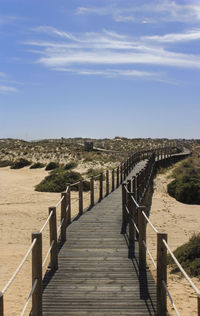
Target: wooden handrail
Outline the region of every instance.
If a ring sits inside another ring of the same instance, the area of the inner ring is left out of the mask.
[[[146,214],[146,210],[145,206],[139,206],[145,201],[145,197],[156,170],[156,164],[162,162],[164,166],[168,162],[173,163],[185,157],[189,154],[176,155],[181,152],[181,148],[171,147],[166,148],[159,148],[151,152],[147,152],[148,157],[148,161],[145,167],[131,179],[123,183],[122,184],[122,226],[121,233],[125,235],[127,226],[129,225],[129,239],[128,256],[130,257],[131,252],[130,252],[133,247],[133,237],[137,232],[139,236],[138,240],[139,244],[139,271],[146,269],[146,252],[149,254],[152,261],[157,270],[157,316],[167,316],[167,294],[176,310],[175,304],[171,296],[167,287],[167,249],[170,249],[167,245],[167,234],[160,233],[153,225],[148,218]],[[157,265],[155,262],[146,244],[146,224],[149,223],[157,236]],[[200,316],[200,292],[194,285],[193,289],[196,289],[198,310],[197,315]],[[139,154],[145,159],[145,153],[143,152]],[[130,203],[130,198],[132,199],[132,203]],[[187,281],[192,284],[191,280]],[[180,264],[178,264],[179,268]]]

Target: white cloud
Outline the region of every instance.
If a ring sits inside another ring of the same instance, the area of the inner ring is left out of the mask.
[[[191,22],[200,21],[200,6],[199,2],[192,1],[188,4],[181,3],[177,1],[161,0],[150,1],[148,4],[142,4],[137,6],[133,6],[128,0],[124,6],[124,1],[122,2],[119,1],[118,6],[116,5],[93,7],[79,7],[75,13],[81,15],[108,15],[112,16],[113,20],[117,22],[123,22],[146,23],[153,23],[161,21],[170,22],[170,21],[187,22]]]
[[[171,41],[176,39],[174,38],[190,38],[196,36],[198,32],[195,33],[191,31],[185,34],[171,34],[162,37],[160,36],[133,38],[114,32],[105,30],[101,33],[89,32],[74,35],[68,32],[64,32],[51,27],[38,27],[36,31],[48,33],[50,36],[55,34],[62,38],[62,42],[44,41],[28,41],[27,44],[33,46],[37,46],[41,49],[36,51],[42,56],[36,61],[39,63],[52,68],[59,67],[64,67],[72,65],[82,65],[86,64],[91,65],[103,65],[144,64],[176,67],[189,68],[200,68],[200,56],[190,54],[183,54],[170,51],[161,46],[154,43],[154,42]]]
[[[6,76],[5,73],[1,72],[0,73],[0,77],[5,77]]]
[[[60,67],[62,68],[55,68],[54,70],[58,71],[67,72],[83,75],[99,75],[109,77],[122,77],[120,76],[131,77],[153,77],[157,78],[158,76],[158,74],[152,72],[148,72],[131,69],[127,70],[119,69],[108,69],[100,70],[84,69],[64,68]]]
[[[14,93],[19,92],[17,91],[19,90],[14,87],[2,85],[0,85],[0,94],[7,94]]]
[[[145,53],[139,52],[141,53],[129,52],[123,53],[110,51],[88,52],[81,50],[77,52],[71,51],[64,53],[51,54],[50,52],[44,57],[42,57],[37,61],[45,66],[52,67],[74,65],[86,65],[84,64],[93,65],[124,65],[141,64],[158,65],[175,67],[190,68],[200,68],[200,56],[182,54],[164,51],[160,54],[159,50],[157,54]]]
[[[149,40],[162,43],[185,42],[189,41],[198,40],[200,39],[200,29],[192,30],[191,30],[184,33],[174,33],[166,34],[162,36],[155,35],[153,36],[149,36],[143,37],[143,40]]]

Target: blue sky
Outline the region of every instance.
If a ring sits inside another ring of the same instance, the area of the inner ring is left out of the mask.
[[[71,137],[86,137],[99,138],[121,136],[133,138],[138,137],[199,138],[200,100],[200,1],[168,1],[116,0],[0,0],[0,138],[9,137],[28,139]]]

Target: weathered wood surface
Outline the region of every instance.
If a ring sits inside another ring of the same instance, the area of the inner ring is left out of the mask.
[[[59,268],[51,278],[46,278],[47,284],[43,296],[43,316],[75,315],[79,316],[86,315],[100,316],[107,315],[144,315],[155,315],[156,287],[153,279],[149,271],[139,274],[137,262],[138,251],[136,248],[136,258],[132,259],[128,259],[128,250],[126,238],[120,234],[121,228],[121,187],[120,187],[96,205],[68,227],[67,234],[67,240],[59,254]],[[132,177],[144,164],[142,161],[131,174]]]

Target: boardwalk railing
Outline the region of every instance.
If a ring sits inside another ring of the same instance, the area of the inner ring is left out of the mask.
[[[167,233],[160,233],[151,222],[147,214],[148,194],[148,189],[152,181],[156,168],[160,165],[165,165],[170,162],[174,162],[186,157],[188,154],[182,154],[170,156],[169,151],[163,150],[165,151],[155,150],[151,155],[145,167],[136,176],[122,184],[122,226],[121,233],[125,235],[128,225],[129,229],[128,236],[129,240],[128,255],[129,258],[133,258],[135,254],[135,241],[138,240],[139,254],[139,269],[140,273],[146,269],[146,253],[148,254],[156,271],[157,295],[157,316],[167,316],[167,295],[177,316],[180,315],[167,286],[167,250],[170,255],[181,272],[195,292],[197,297],[197,315],[200,316],[200,292],[191,279],[187,274],[178,261],[171,250],[167,242]],[[157,236],[157,256],[155,261],[147,246],[146,237],[146,231],[147,223]]]
[[[146,190],[153,174],[153,168],[156,160],[165,159],[169,158],[173,153],[181,152],[182,149],[175,146],[171,147],[157,148],[152,150],[133,152],[128,159],[124,161],[118,166],[110,171],[108,170],[88,179],[72,184],[66,184],[66,190],[61,193],[61,197],[56,206],[49,207],[48,212],[48,216],[40,231],[32,233],[32,242],[21,262],[12,276],[0,293],[0,316],[4,316],[4,295],[15,279],[23,267],[29,256],[32,252],[32,287],[25,302],[25,304],[20,315],[24,316],[32,299],[31,316],[42,316],[42,296],[43,276],[47,268],[49,257],[50,261],[49,267],[53,271],[57,270],[59,266],[58,259],[58,242],[66,242],[66,230],[75,217],[80,216],[87,210],[91,209],[94,205],[102,200],[106,196],[116,189],[126,178],[130,172],[139,161],[147,159],[146,167],[126,186],[123,183],[123,219],[122,232],[124,232],[128,223],[130,227],[130,236],[129,256],[131,257],[134,253],[134,228],[138,234],[140,230],[139,238],[144,245],[145,241],[144,217],[140,214],[145,214],[145,208],[139,205],[145,196]],[[42,249],[43,232],[49,225],[49,247],[45,255]],[[144,260],[146,255],[140,242],[140,265],[145,267]],[[90,180],[90,189],[88,193],[83,193],[83,184],[85,180]],[[78,195],[77,199],[72,199],[71,192],[74,186],[78,186]],[[71,214],[72,204],[78,202],[77,212],[73,218]],[[89,193],[89,205],[84,208],[84,199]],[[59,226],[57,225],[58,207],[60,207],[60,221]],[[139,216],[135,217],[136,211],[138,211]]]

